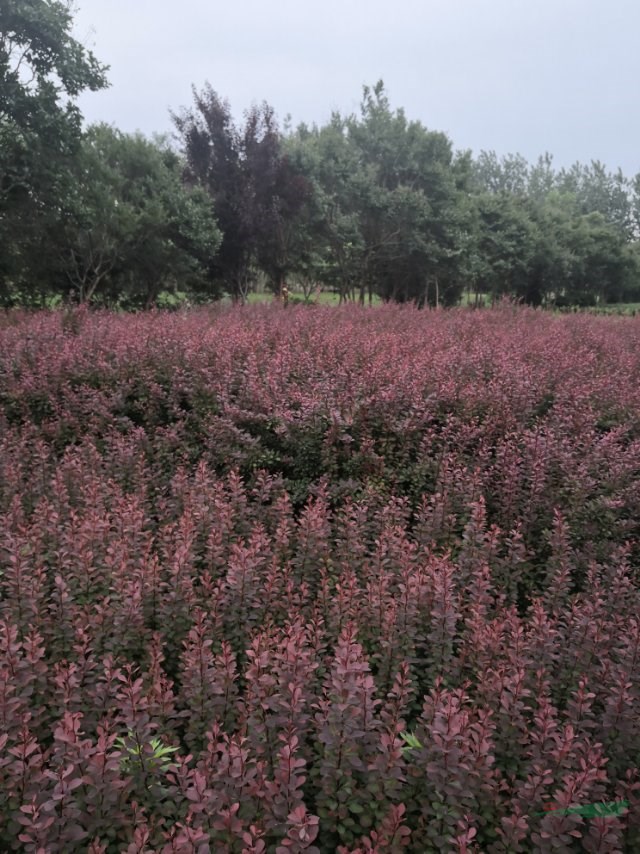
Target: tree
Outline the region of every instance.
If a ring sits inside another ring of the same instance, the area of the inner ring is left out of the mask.
[[[309,265],[309,258],[313,251],[308,242],[309,228],[314,219],[313,190],[311,183],[288,155],[278,156],[276,168],[271,178],[271,186],[265,194],[267,201],[263,212],[262,227],[262,238],[259,243],[257,254],[258,264],[267,277],[268,284],[274,292],[280,293],[289,275],[295,272],[304,277]]]
[[[70,183],[70,166],[79,147],[81,136],[81,115],[73,100],[83,89],[97,90],[106,86],[105,67],[71,35],[73,12],[71,3],[50,0],[3,0],[0,10],[0,239],[3,245],[3,259],[0,265],[0,290],[6,303],[19,297],[28,298],[32,275],[50,248],[42,245],[43,221],[58,217],[60,199],[64,198]]]
[[[544,203],[548,196],[556,191],[557,187],[557,176],[553,166],[553,158],[548,152],[538,158],[537,162],[529,169],[528,177],[527,196],[537,203]]]
[[[504,193],[523,196],[527,193],[530,169],[526,159],[518,154],[498,158],[495,151],[482,151],[473,165],[473,183],[478,191],[496,194]]]
[[[365,286],[386,298],[423,303],[455,302],[458,296],[456,264],[459,256],[458,235],[461,226],[459,204],[461,199],[454,169],[451,142],[445,134],[428,130],[419,122],[409,121],[401,108],[392,112],[382,81],[372,89],[364,87],[360,120],[351,119],[349,125],[350,135],[368,169],[368,184],[364,183],[363,232],[366,248],[366,266],[360,287],[360,296],[363,301]]]
[[[211,272],[213,279],[223,283],[234,299],[244,301],[260,269],[267,277],[274,291],[280,288],[293,264],[292,253],[293,233],[297,216],[309,191],[309,185],[284,154],[281,137],[273,110],[268,104],[254,105],[245,115],[245,127],[237,127],[232,118],[230,106],[207,84],[201,93],[193,90],[195,107],[172,114],[186,160],[185,176],[188,182],[202,186],[211,198],[214,215],[223,233],[221,248]]]
[[[473,198],[477,213],[471,268],[480,288],[497,295],[509,293],[537,306],[549,299],[557,303],[589,305],[599,301],[616,301],[636,291],[637,255],[632,243],[636,233],[631,185],[620,172],[611,175],[597,160],[586,166],[577,163],[569,170],[554,171],[551,156],[546,154],[531,168],[520,156],[499,159],[491,152],[481,154],[474,166],[473,177],[476,189]]]
[[[349,142],[345,120],[335,112],[323,128],[300,126],[288,142],[289,150],[301,165],[313,188],[312,198],[314,206],[307,224],[306,236],[317,249],[308,249],[303,255],[307,261],[305,273],[339,291],[341,302],[349,297],[359,274],[363,246],[360,228],[360,201],[358,197],[356,176],[360,168],[356,150]]]
[[[68,284],[83,303],[98,298],[128,305],[152,305],[162,289],[177,288],[198,292],[203,290],[206,270],[212,263],[221,240],[221,235],[213,218],[208,197],[200,188],[186,188],[182,181],[183,163],[163,140],[150,141],[138,134],[126,135],[104,124],[89,128],[76,162],[74,190],[68,196],[61,228],[56,236],[60,269],[64,271]]]
[[[525,289],[521,296],[527,304],[540,305],[552,300],[570,288],[576,259],[572,246],[571,234],[575,215],[575,199],[554,189],[547,193],[537,193],[529,198],[527,208],[533,224],[531,255]]]
[[[475,272],[479,292],[491,294],[492,301],[509,294],[525,298],[530,267],[535,250],[535,236],[534,225],[525,206],[507,192],[497,193],[482,193],[475,198],[476,214],[475,253],[477,260]]]
[[[616,302],[621,300],[628,283],[628,276],[635,265],[631,253],[627,252],[623,238],[614,226],[607,222],[603,214],[594,212],[578,218],[573,225],[571,237],[572,250],[576,260],[570,286],[567,293],[572,303],[582,305],[589,305],[599,302]]]
[[[619,169],[616,173],[610,173],[600,161],[593,161],[587,166],[576,162],[569,170],[562,170],[558,176],[558,185],[560,189],[570,193],[575,197],[579,213],[583,215],[598,213],[602,215],[606,222],[618,230],[625,241],[633,236],[633,222],[631,198],[632,187]]]
[[[454,302],[458,285],[457,267],[459,252],[458,237],[463,225],[460,216],[461,189],[457,183],[463,171],[456,175],[450,140],[443,134],[429,131],[418,122],[409,122],[402,110],[392,111],[381,80],[374,88],[364,87],[360,115],[344,117],[335,112],[328,124],[321,128],[299,128],[294,138],[294,145],[306,152],[305,160],[321,212],[322,227],[316,228],[326,249],[326,264],[317,267],[319,277],[339,290],[342,299],[357,295],[361,302],[376,293],[386,299],[438,302],[439,295]]]

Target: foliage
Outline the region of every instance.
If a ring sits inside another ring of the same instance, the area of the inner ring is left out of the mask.
[[[245,301],[259,265],[267,275],[274,290],[280,289],[290,268],[290,245],[293,222],[309,191],[305,177],[295,170],[290,160],[283,154],[280,135],[272,108],[265,103],[251,108],[246,114],[244,128],[239,128],[234,123],[229,105],[208,84],[201,93],[193,91],[195,107],[172,115],[186,158],[186,179],[203,187],[210,194],[214,215],[223,233],[219,256],[211,269],[213,277],[224,284],[234,299]]]
[[[459,293],[451,276],[451,260],[456,257],[455,230],[460,225],[459,196],[450,140],[444,134],[429,131],[418,122],[409,122],[402,110],[392,111],[381,80],[373,89],[364,88],[360,116],[343,117],[335,112],[329,124],[319,129],[300,126],[289,143],[302,159],[312,177],[319,206],[319,218],[315,223],[317,245],[324,248],[315,264],[315,279],[338,286],[344,299],[357,293],[361,302],[376,293],[386,300],[416,301],[422,304],[437,301],[433,283],[440,277],[440,301],[454,303]]]
[[[0,240],[4,248],[0,265],[0,296],[6,303],[17,299],[27,303],[40,295],[32,292],[51,259],[51,248],[43,239],[43,222],[55,222],[59,214],[58,204],[72,184],[70,170],[78,153],[81,131],[81,115],[73,99],[86,88],[94,91],[106,86],[105,69],[71,34],[73,20],[70,4],[56,0],[4,0],[0,9]]]
[[[65,217],[56,234],[60,269],[81,302],[101,299],[128,305],[153,305],[161,290],[172,290],[178,285],[197,293],[205,284],[204,274],[218,248],[221,236],[212,217],[206,196],[201,190],[184,188],[181,179],[182,164],[174,152],[160,140],[152,143],[140,135],[124,135],[104,124],[89,129],[84,138],[81,156],[76,164],[76,182],[65,203]]]
[[[640,844],[640,647],[639,538],[640,371],[637,318],[542,313],[505,304],[492,311],[422,312],[394,305],[377,309],[267,306],[126,315],[77,308],[62,312],[5,314],[0,320],[0,844],[3,850],[236,852],[637,851]],[[576,809],[599,802],[628,804],[619,814],[604,816]]]
[[[358,114],[333,113],[325,125],[281,130],[271,105],[254,104],[237,123],[230,105],[208,84],[200,91],[193,89],[193,106],[172,112],[180,153],[173,151],[165,140],[150,141],[100,125],[83,132],[75,99],[80,91],[106,86],[105,69],[71,36],[72,6],[58,0],[9,0],[0,12],[0,275],[0,299],[5,305],[48,306],[74,298],[125,308],[150,307],[162,293],[180,292],[196,303],[228,296],[245,304],[252,289],[301,294],[305,301],[325,287],[346,300],[412,302],[420,306],[452,306],[471,299],[476,305],[508,296],[534,306],[595,306],[635,300],[640,296],[640,179],[609,172],[599,161],[556,171],[549,153],[531,165],[518,154],[499,159],[494,152],[455,152],[451,139],[392,108],[382,81],[364,88]]]

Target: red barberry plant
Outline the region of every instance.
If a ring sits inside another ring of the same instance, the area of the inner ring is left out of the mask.
[[[22,313],[0,324],[0,847],[1,851],[274,854],[349,852],[634,852],[640,850],[640,324],[636,318],[553,315],[506,305],[485,311],[422,312],[406,307],[275,310],[256,306],[134,315],[86,312],[72,324],[59,312]]]

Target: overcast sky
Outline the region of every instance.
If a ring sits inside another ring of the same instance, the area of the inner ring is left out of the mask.
[[[110,90],[84,95],[80,104],[87,121],[109,121],[125,131],[164,132],[171,129],[169,110],[190,104],[192,83],[199,88],[208,80],[217,92],[228,99],[237,117],[254,101],[268,100],[282,120],[289,113],[294,122],[323,123],[334,109],[350,112],[358,108],[362,86],[383,79],[393,107],[404,107],[409,118],[418,119],[431,129],[446,131],[457,149],[495,150],[500,154],[519,152],[530,160],[549,150],[558,166],[599,158],[612,170],[620,166],[629,177],[640,171],[640,2],[634,0],[339,0],[77,0],[76,34],[109,68]]]

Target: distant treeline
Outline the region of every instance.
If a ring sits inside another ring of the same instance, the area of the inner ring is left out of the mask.
[[[456,151],[445,133],[429,130],[390,105],[382,82],[364,90],[358,115],[333,114],[325,125],[281,129],[269,104],[254,105],[237,124],[228,103],[209,86],[193,91],[193,104],[172,114],[177,141],[126,134],[104,123],[84,129],[74,98],[85,89],[97,90],[107,85],[106,69],[71,36],[72,14],[64,2],[3,0],[0,17],[0,304],[49,305],[58,300],[136,307],[153,305],[161,294],[178,292],[194,302],[229,296],[242,302],[256,286],[278,293],[285,284],[309,295],[318,287],[333,289],[344,299],[414,301],[421,305],[454,305],[464,297],[483,302],[508,295],[531,304],[584,305],[640,300],[640,174],[632,178],[610,172],[599,162],[557,170],[548,154],[532,165],[521,157]]]

